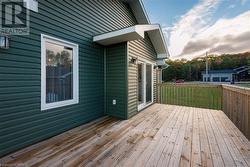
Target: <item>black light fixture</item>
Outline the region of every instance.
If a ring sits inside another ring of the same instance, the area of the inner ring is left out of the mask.
[[[138,58],[132,57],[130,59],[130,63],[136,65],[138,60]]]
[[[158,65],[154,65],[154,69],[159,69],[160,67]]]
[[[0,35],[0,49],[9,49],[9,37],[6,35]]]

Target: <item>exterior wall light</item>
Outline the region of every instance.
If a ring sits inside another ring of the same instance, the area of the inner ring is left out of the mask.
[[[0,35],[0,49],[9,49],[9,37],[5,35]]]
[[[138,59],[139,58],[131,57],[130,59],[130,63],[136,65],[137,65]]]
[[[154,65],[154,69],[159,69],[160,67],[158,65]]]

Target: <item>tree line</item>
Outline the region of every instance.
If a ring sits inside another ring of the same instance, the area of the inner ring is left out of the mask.
[[[170,65],[167,69],[163,70],[163,81],[165,82],[169,82],[175,80],[182,79],[186,81],[201,81],[202,79],[201,73],[206,69],[206,57],[198,57],[191,60],[182,59],[178,60],[173,60],[169,59],[165,62]],[[228,69],[232,69],[246,65],[250,65],[250,52],[245,52],[247,53],[231,54],[213,55],[209,55],[207,58],[208,58],[209,70],[217,70]]]

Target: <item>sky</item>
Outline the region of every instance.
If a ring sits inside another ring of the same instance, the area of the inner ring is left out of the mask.
[[[167,41],[171,59],[180,59],[184,58],[189,60],[196,57],[204,56],[207,51],[210,54],[221,54],[228,53],[230,54],[250,51],[250,0],[143,0],[147,12],[151,23],[160,23]]]

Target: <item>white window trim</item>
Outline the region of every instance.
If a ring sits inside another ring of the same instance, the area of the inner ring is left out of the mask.
[[[153,63],[144,59],[141,59],[141,58],[137,61],[142,64],[143,64],[144,71],[143,78],[145,81],[146,77],[146,65],[149,64],[151,65],[152,71],[151,76],[152,74],[151,81],[151,88],[152,86],[151,92],[152,90],[151,95],[151,101],[150,103],[146,103],[146,96],[143,97],[143,99],[144,103],[139,105],[138,106],[138,112],[149,106],[154,103],[154,67],[155,63]],[[146,83],[144,80],[144,96],[146,93]]]
[[[76,104],[80,103],[79,102],[79,47],[78,45],[67,41],[52,37],[47,35],[41,34],[41,109],[42,111],[60,107]],[[63,45],[68,47],[73,48],[73,99],[69,100],[62,101],[58,102],[50,103],[46,103],[46,50],[45,43],[48,41],[55,44]]]

